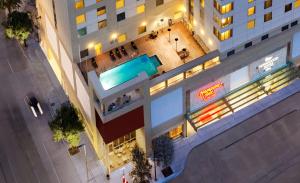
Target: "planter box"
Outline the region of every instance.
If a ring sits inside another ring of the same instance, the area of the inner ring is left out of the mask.
[[[173,174],[173,171],[171,167],[169,166],[165,168],[161,171],[165,178],[166,177],[167,177]]]
[[[80,152],[80,149],[77,147],[72,147],[74,148],[69,148],[68,150],[70,155],[72,156]]]

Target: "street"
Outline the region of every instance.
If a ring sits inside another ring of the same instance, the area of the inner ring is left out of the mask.
[[[41,64],[33,63],[39,60],[27,59],[25,54],[16,41],[4,39],[3,30],[1,26],[0,31],[0,93],[0,171],[0,182],[7,183],[66,183],[70,182],[74,183],[81,182],[75,167],[72,163],[71,159],[67,152],[67,148],[66,144],[52,142],[52,134],[48,126],[48,122],[51,118],[49,103],[49,97],[55,93],[59,93],[52,85],[48,76]],[[34,94],[40,102],[44,111],[44,115],[35,118],[27,105],[24,101],[24,97],[30,93]],[[39,56],[34,54],[34,51],[32,56]]]

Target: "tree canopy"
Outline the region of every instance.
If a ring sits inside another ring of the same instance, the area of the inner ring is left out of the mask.
[[[166,167],[170,165],[173,159],[174,153],[174,149],[172,139],[170,139],[167,135],[163,135],[153,140],[152,145],[155,160],[158,164],[162,163],[164,167]]]
[[[70,147],[76,147],[79,145],[80,141],[80,132],[84,131],[84,127],[78,111],[72,104],[66,103],[67,104],[63,104],[59,110],[57,110],[55,118],[50,122],[49,123],[50,129],[51,129],[53,133],[53,137],[54,141],[59,142],[63,140],[67,141]]]
[[[132,157],[133,165],[134,165],[130,175],[133,179],[133,183],[150,183],[151,179],[151,169],[152,167],[149,162],[145,155],[145,154],[140,148],[136,146],[132,151]]]
[[[0,9],[7,9],[9,13],[9,15],[12,11],[13,10],[19,8],[22,3],[22,0],[0,0]]]
[[[33,25],[29,15],[28,13],[15,11],[11,13],[8,16],[6,24],[5,32],[7,37],[12,39],[14,38],[21,42],[23,44],[24,42],[29,36],[32,30]]]

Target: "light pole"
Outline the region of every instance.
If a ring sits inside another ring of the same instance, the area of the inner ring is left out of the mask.
[[[177,51],[177,44],[178,38],[175,38],[176,46],[176,53]]]
[[[82,144],[77,147],[79,148],[83,147],[85,156],[85,160],[86,172],[86,178],[88,183],[89,181],[88,176],[88,172],[87,159],[86,145],[84,144]]]
[[[154,158],[154,180],[157,181],[156,167],[156,161],[155,154],[153,160]]]
[[[169,34],[169,40],[168,40],[170,43],[170,36],[171,28],[166,29],[168,30]]]
[[[163,23],[164,19],[162,19],[164,18],[160,19],[162,30],[163,33]]]

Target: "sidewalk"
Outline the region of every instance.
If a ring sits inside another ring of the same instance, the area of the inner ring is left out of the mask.
[[[188,156],[192,149],[201,144],[209,140],[235,126],[239,124],[253,116],[261,112],[298,92],[300,92],[300,80],[298,79],[293,82],[293,83],[286,87],[278,91],[247,107],[212,124],[202,128],[197,131],[194,135],[176,142],[174,145],[175,152],[174,153],[174,160],[171,165],[174,172],[174,174],[166,178],[160,175],[157,182],[162,183],[167,182],[175,178],[184,170],[186,161]]]
[[[51,110],[52,116],[56,109],[63,103],[68,100],[68,99],[58,81],[47,59],[41,49],[38,43],[34,42],[33,40],[29,40],[27,48],[23,49],[24,53],[31,64],[31,67],[35,74],[36,80],[37,85],[42,86],[41,94],[42,94],[47,102],[47,104]],[[126,179],[131,183],[129,173],[131,169],[131,164],[128,164],[110,174],[110,180],[106,180],[106,172],[97,156],[94,151],[92,146],[89,141],[89,139],[84,132],[81,136],[81,143],[86,145],[87,157],[88,181],[90,183],[116,183],[121,182],[123,174],[124,172]],[[78,180],[83,183],[87,181],[86,168],[86,164],[84,152],[83,147],[79,153],[73,156],[69,156],[67,149],[67,144],[64,144],[64,152],[69,158],[72,162],[72,166],[77,170]]]

